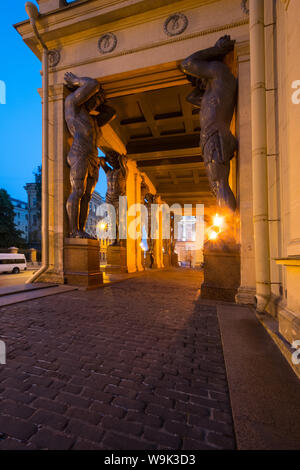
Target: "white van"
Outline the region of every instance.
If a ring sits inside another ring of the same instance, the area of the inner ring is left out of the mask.
[[[7,272],[16,274],[27,269],[27,265],[25,256],[26,255],[22,254],[0,253],[0,273]]]

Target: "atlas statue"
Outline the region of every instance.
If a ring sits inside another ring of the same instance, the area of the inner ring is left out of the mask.
[[[119,231],[119,196],[126,196],[126,188],[127,166],[127,157],[113,150],[107,150],[105,157],[100,157],[100,164],[106,174],[107,180],[107,184],[106,203],[110,204],[114,207],[116,215],[116,237],[111,246],[115,246],[120,244]]]
[[[73,139],[70,151],[67,158],[67,161],[70,167],[70,173],[71,193],[67,201],[66,207],[69,221],[69,236],[72,238],[94,238],[85,231],[89,210],[89,204],[99,177],[100,159],[98,156],[98,142],[101,135],[101,127],[111,121],[115,116],[115,110],[106,104],[104,91],[97,80],[85,77],[80,78],[69,72],[65,74],[65,79],[67,86],[71,91],[65,101],[65,117],[69,131]]]
[[[194,87],[194,89],[187,98],[189,102],[200,108],[200,144],[211,189],[216,197],[219,206],[229,208],[233,213],[236,209],[236,201],[228,181],[230,170],[230,162],[238,148],[237,141],[230,129],[237,98],[237,80],[228,67],[223,61],[226,55],[234,49],[234,41],[227,35],[220,38],[214,46],[194,53],[181,62],[180,67]]]
[[[142,173],[141,178],[142,178],[141,183],[141,204],[145,205],[145,206],[147,210],[147,241],[149,253],[153,255],[154,245],[154,240],[152,240],[151,235],[151,206],[154,202],[155,197],[153,193],[151,193],[151,191],[147,183],[146,183],[144,175]]]

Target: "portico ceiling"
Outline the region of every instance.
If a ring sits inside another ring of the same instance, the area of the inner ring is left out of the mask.
[[[139,169],[147,174],[164,201],[170,204],[176,203],[185,204],[202,204],[211,205],[215,202],[210,190],[199,145],[199,109],[195,108],[186,101],[186,97],[193,88],[188,84],[174,86],[110,98],[108,103],[116,109],[117,117],[113,125],[115,129],[126,145],[129,158],[135,160]]]

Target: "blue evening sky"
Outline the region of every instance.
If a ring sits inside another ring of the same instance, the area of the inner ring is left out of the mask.
[[[6,104],[0,104],[0,188],[5,188],[12,197],[27,201],[26,192],[23,188],[26,183],[35,181],[33,172],[41,162],[42,136],[42,120],[41,99],[36,89],[41,88],[42,81],[40,73],[41,63],[23,41],[21,37],[14,28],[13,24],[26,19],[27,15],[24,8],[25,0],[15,0],[11,2],[1,2],[0,29],[0,80],[5,82],[6,88]],[[102,169],[96,190],[103,196],[105,195],[106,183],[104,173]]]

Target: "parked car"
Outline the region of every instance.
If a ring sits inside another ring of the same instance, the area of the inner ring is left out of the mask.
[[[25,255],[23,254],[0,253],[0,273],[5,273],[3,272],[17,274],[27,269],[27,265]]]

